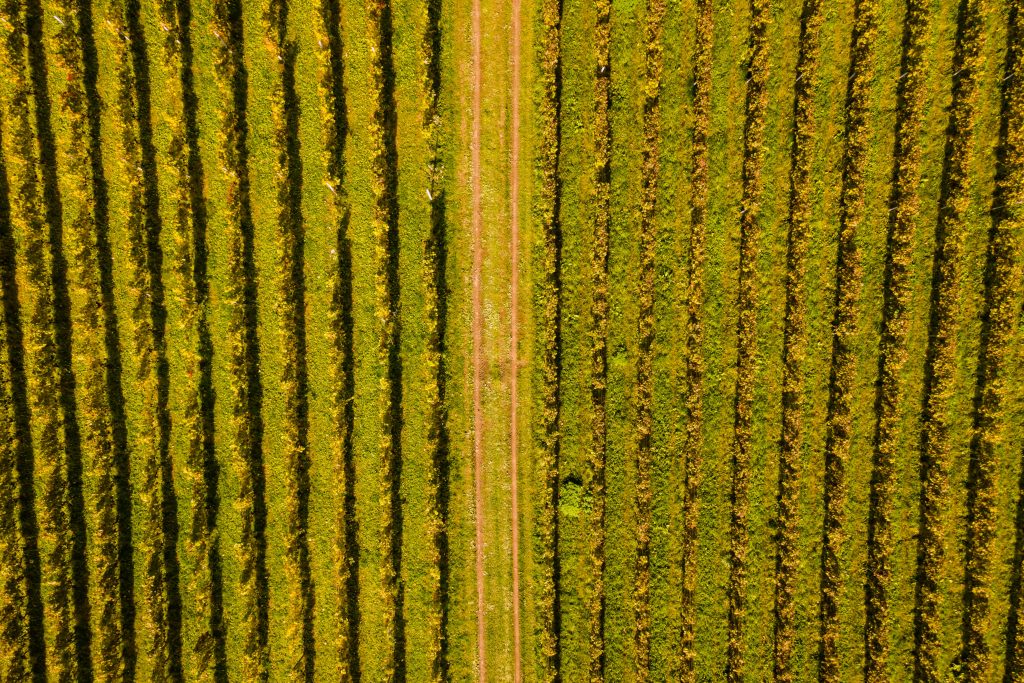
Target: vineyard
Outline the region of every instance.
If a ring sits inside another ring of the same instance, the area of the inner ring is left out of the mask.
[[[1015,682],[1024,674],[1024,0],[0,0],[0,681],[557,681]]]

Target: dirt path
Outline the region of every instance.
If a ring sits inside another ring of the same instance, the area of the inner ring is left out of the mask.
[[[473,384],[475,512],[475,537],[477,601],[477,636],[479,681],[486,681],[485,637],[484,558],[483,502],[484,494],[483,471],[483,419],[482,396],[483,366],[482,348],[483,338],[482,270],[483,260],[482,228],[481,165],[482,68],[481,61],[481,0],[473,0],[472,11],[472,48],[473,54],[472,77],[473,84],[472,105],[471,169],[472,183],[472,234],[473,254],[472,277],[472,334]]]
[[[513,661],[514,683],[521,683],[520,590],[519,575],[518,460],[518,331],[519,207],[519,158],[520,136],[519,98],[520,82],[520,10],[521,0],[512,0],[512,19],[511,148],[510,177],[511,248],[511,367],[510,392],[511,510],[512,556]]]

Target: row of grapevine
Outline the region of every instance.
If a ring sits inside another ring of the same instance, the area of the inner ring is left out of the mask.
[[[727,679],[732,683],[743,680],[745,663],[745,626],[747,606],[747,558],[749,543],[749,488],[752,433],[755,355],[757,347],[756,330],[757,284],[755,271],[761,222],[760,217],[763,189],[762,172],[764,164],[765,124],[768,96],[769,50],[767,32],[771,4],[762,0],[751,0],[749,37],[750,45],[744,127],[744,147],[740,227],[741,231],[737,334],[737,368],[735,398],[734,438],[732,448],[731,513],[729,538],[730,572],[728,588],[728,644]]]
[[[241,554],[241,590],[245,606],[243,676],[246,680],[265,681],[269,679],[269,598],[266,527],[267,511],[263,443],[263,395],[260,369],[256,269],[254,259],[254,226],[252,214],[247,113],[248,97],[248,75],[244,60],[243,7],[240,0],[217,0],[213,6],[213,30],[215,41],[215,70],[225,104],[221,111],[221,140],[220,158],[227,187],[227,235],[231,345],[229,363],[231,375],[232,452],[240,487],[238,504],[242,519]]]
[[[345,146],[348,129],[348,116],[345,97],[345,68],[340,27],[340,8],[338,0],[322,0],[317,4],[318,80],[323,126],[323,155],[331,223],[333,230],[331,243],[335,252],[331,271],[330,346],[332,351],[331,376],[332,381],[331,408],[333,467],[337,488],[334,539],[335,583],[331,586],[337,596],[335,656],[336,679],[346,682],[359,679],[359,551],[356,535],[353,444],[354,359],[352,305],[352,248],[349,227],[349,208],[346,185]]]
[[[393,52],[392,10],[390,0],[369,0],[368,5],[368,42],[371,54],[372,118],[370,125],[370,166],[372,178],[373,210],[372,219],[376,301],[376,370],[379,380],[379,419],[378,464],[381,483],[380,502],[382,524],[379,552],[382,559],[381,580],[384,634],[387,657],[384,670],[386,682],[404,680],[404,588],[401,580],[402,524],[400,491],[401,475],[402,372],[400,352],[399,289],[398,266],[397,125]]]
[[[869,683],[889,681],[891,592],[893,545],[892,512],[894,504],[896,463],[900,447],[900,417],[906,391],[902,371],[908,360],[907,348],[911,311],[910,273],[913,256],[913,239],[920,211],[921,131],[926,90],[924,56],[930,21],[928,4],[912,0],[908,4],[903,24],[900,70],[904,76],[898,82],[895,145],[893,154],[891,208],[888,220],[883,288],[883,311],[876,386],[871,488],[868,525],[868,561],[865,593],[866,615],[865,633],[866,653],[865,675]]]
[[[957,350],[956,346],[963,275],[963,251],[969,228],[968,213],[971,199],[976,122],[981,74],[984,65],[985,17],[987,6],[986,0],[965,0],[960,7],[953,58],[953,98],[947,132],[934,257],[920,446],[921,488],[914,612],[914,681],[929,682],[941,680],[942,635],[943,627],[940,607],[942,578],[946,561],[948,493],[951,461],[950,422],[952,418],[950,404],[956,378]]]
[[[212,381],[212,343],[209,318],[209,287],[207,267],[206,206],[203,165],[199,153],[196,92],[194,82],[190,0],[156,0],[157,12],[164,34],[162,45],[164,84],[169,100],[168,121],[172,136],[168,145],[169,169],[174,179],[174,267],[182,342],[179,348],[188,379],[185,391],[184,423],[186,450],[185,467],[190,485],[190,526],[187,543],[192,562],[192,576],[189,584],[193,613],[201,628],[186,648],[194,654],[194,672],[200,680],[225,681],[227,676],[226,648],[223,609],[223,584],[218,525],[219,512],[218,467],[214,451],[214,401]]]
[[[697,557],[700,483],[704,442],[703,402],[705,366],[703,345],[705,336],[704,314],[706,287],[709,171],[709,154],[708,141],[711,115],[712,59],[714,40],[714,24],[713,3],[709,0],[701,0],[696,7],[696,34],[693,58],[694,80],[692,151],[693,163],[686,301],[685,429],[683,447],[683,498],[681,563],[682,567],[681,644],[681,679],[690,683],[696,681]]]
[[[860,0],[855,3],[851,49],[851,62],[847,85],[845,139],[839,212],[838,252],[835,276],[835,310],[832,325],[832,350],[826,425],[824,503],[821,572],[821,644],[819,676],[830,683],[839,680],[839,600],[843,589],[842,546],[844,541],[847,474],[852,439],[853,397],[856,378],[856,352],[854,347],[857,334],[858,307],[861,294],[862,267],[857,233],[864,218],[865,172],[870,141],[871,91],[879,8],[876,0]]]
[[[662,0],[648,0],[644,31],[645,54],[642,117],[642,154],[640,208],[640,250],[638,355],[636,388],[637,420],[636,429],[637,451],[636,458],[637,476],[635,503],[638,518],[636,531],[637,551],[633,597],[636,622],[636,668],[638,680],[645,681],[649,679],[651,662],[650,551],[652,504],[651,487],[654,379],[653,374],[653,348],[655,339],[655,233],[656,203],[659,171],[660,115],[660,101],[663,60],[662,32],[666,6]]]
[[[89,5],[73,2],[60,2],[55,9],[65,18],[55,38],[57,65],[64,75],[65,86],[60,95],[61,108],[71,133],[64,151],[65,168],[71,191],[63,194],[63,202],[72,212],[63,246],[70,252],[73,287],[78,291],[81,304],[76,307],[74,321],[78,338],[75,349],[81,369],[78,378],[82,393],[79,416],[84,426],[83,454],[95,476],[96,509],[92,535],[98,558],[95,566],[98,595],[93,604],[98,613],[98,642],[95,654],[96,676],[105,682],[121,679],[124,656],[129,650],[121,633],[122,617],[117,498],[117,462],[125,456],[115,452],[113,396],[107,394],[111,385],[120,390],[119,377],[112,385],[107,370],[120,364],[108,356],[106,327],[114,324],[113,339],[118,339],[111,291],[106,182],[103,172],[99,122],[99,99],[96,87],[95,51]]]
[[[303,177],[299,138],[299,105],[295,85],[297,45],[287,38],[289,0],[270,0],[264,14],[264,29],[276,80],[271,100],[277,220],[280,338],[283,361],[281,386],[284,397],[284,458],[287,470],[287,510],[286,571],[289,587],[289,669],[294,679],[312,681],[314,673],[314,615],[315,597],[308,542],[310,481],[308,372],[307,364],[305,276],[304,272],[305,228],[301,205]]]
[[[0,658],[0,678],[7,680],[29,680],[37,665],[33,659],[27,596],[28,590],[26,555],[27,548],[25,527],[20,517],[21,507],[19,458],[22,454],[25,434],[19,432],[13,375],[12,342],[18,342],[17,284],[15,278],[14,243],[10,228],[10,206],[7,199],[9,187],[5,165],[0,165],[0,249],[4,255],[0,259],[0,294],[3,304],[0,314],[0,372],[0,623],[0,648],[4,654]]]
[[[989,260],[986,267],[992,278],[1007,279],[1001,285],[997,279],[986,291],[986,303],[989,329],[1001,330],[1005,324],[1005,307],[1015,298],[1001,299],[996,297],[1004,292],[1012,292],[1020,280],[1019,246],[1021,219],[1021,205],[1024,200],[1024,22],[1024,9],[1019,2],[1012,2],[1010,9],[1008,45],[1005,67],[1000,126],[1000,137],[997,161],[997,187],[992,204],[992,224],[989,240]],[[1024,635],[1021,631],[1022,605],[1022,549],[1024,545],[1024,529],[1019,520],[1024,507],[1024,492],[1019,492],[1017,533],[1012,569],[1014,580],[1010,590],[1010,607],[1006,638],[1005,678],[1011,680],[1024,675]],[[1000,433],[999,414],[989,416],[994,424],[980,424],[985,431]],[[986,370],[982,377],[998,386],[999,372]],[[1001,332],[989,333],[989,344],[999,344]],[[980,434],[978,447],[983,447]]]
[[[46,665],[53,679],[63,681],[75,680],[78,675],[76,624],[72,570],[73,534],[70,522],[70,494],[68,490],[68,459],[65,447],[65,429],[61,396],[62,373],[58,346],[55,336],[55,295],[53,291],[51,232],[40,182],[36,135],[32,114],[34,94],[26,56],[27,29],[23,3],[18,0],[9,0],[0,7],[4,72],[8,87],[4,92],[5,158],[11,180],[11,222],[20,245],[19,266],[25,273],[25,291],[28,297],[26,346],[28,350],[32,420],[38,425],[34,440],[36,460],[43,483],[41,521],[42,539],[46,546],[44,564],[49,586],[44,595],[50,634],[47,642]],[[43,666],[37,659],[33,667]]]
[[[151,637],[147,645],[155,670],[175,681],[182,676],[181,598],[178,583],[177,530],[177,509],[169,447],[170,417],[168,410],[169,371],[166,350],[166,314],[162,279],[161,222],[158,206],[155,151],[150,116],[150,87],[147,49],[140,22],[141,9],[137,0],[117,0],[109,5],[108,24],[114,33],[117,70],[117,118],[121,146],[122,174],[129,188],[124,219],[128,243],[134,350],[139,363],[137,377],[142,396],[142,412],[138,446],[143,454],[141,496],[144,507],[144,587],[147,623]]]
[[[999,147],[997,153],[996,184],[993,194],[984,281],[985,285],[980,348],[977,368],[968,478],[968,499],[961,662],[965,681],[987,681],[991,675],[992,655],[990,643],[997,505],[996,487],[999,465],[997,450],[1007,427],[1009,395],[1011,391],[1015,328],[1019,321],[1020,261],[1021,206],[1024,202],[1024,76],[1022,72],[1022,3],[1013,1],[1010,6],[1008,45],[1003,84]],[[1018,660],[1008,657],[1006,677],[1011,680],[1021,674]],[[1017,649],[1012,627],[1007,638],[1009,648]]]
[[[558,591],[560,580],[557,561],[558,529],[557,513],[559,480],[561,386],[561,244],[559,166],[561,131],[561,38],[562,4],[559,0],[544,0],[539,5],[541,32],[538,38],[538,101],[536,115],[537,132],[533,210],[537,242],[534,290],[536,326],[535,341],[537,364],[536,426],[534,528],[534,561],[536,568],[534,580],[536,625],[535,678],[545,683],[558,680],[560,648],[557,614],[559,610]]]
[[[68,266],[63,248],[65,230],[55,125],[59,118],[53,115],[51,98],[48,48],[44,35],[45,14],[41,0],[26,0],[23,4],[27,66],[32,89],[42,203],[50,242],[54,335],[59,366],[59,400],[62,415],[67,477],[67,495],[70,530],[71,597],[74,607],[74,647],[77,660],[75,667],[85,676],[92,676],[92,656],[91,605],[89,597],[90,575],[87,554],[87,516],[83,475],[81,433],[78,417],[78,398],[74,370],[72,306],[68,278]]]
[[[10,421],[7,442],[12,450],[12,463],[17,488],[11,491],[16,507],[8,508],[11,529],[16,530],[19,555],[6,557],[16,564],[4,564],[7,569],[18,567],[8,578],[5,590],[14,613],[6,615],[5,622],[11,625],[4,635],[12,658],[8,662],[8,671],[18,671],[20,657],[27,657],[25,678],[38,682],[46,680],[38,521],[35,508],[34,464],[24,349],[24,333],[21,320],[21,305],[17,279],[16,246],[11,219],[10,184],[5,161],[0,167],[0,288],[3,322],[0,332],[4,345],[2,361],[6,362],[6,399],[10,404]]]
[[[796,634],[796,591],[800,559],[797,545],[799,534],[799,498],[804,430],[805,361],[808,341],[806,277],[810,235],[812,178],[811,164],[817,123],[813,107],[818,85],[823,9],[820,0],[805,0],[802,5],[799,53],[795,77],[794,126],[791,153],[790,188],[787,223],[786,282],[786,301],[783,340],[782,432],[780,442],[778,493],[778,534],[775,574],[774,632],[774,676],[781,683],[794,681],[793,657]]]
[[[430,681],[440,683],[449,679],[448,633],[450,576],[448,527],[450,491],[450,454],[447,403],[447,365],[446,361],[448,305],[447,276],[447,222],[442,151],[443,130],[439,107],[442,85],[442,51],[441,0],[426,0],[423,4],[424,32],[421,47],[421,60],[424,67],[422,91],[422,125],[427,147],[427,196],[430,203],[430,229],[424,245],[423,274],[427,326],[424,362],[427,378],[423,391],[426,410],[428,463],[427,508],[431,574],[428,626],[430,649],[428,656]]]
[[[605,566],[605,516],[607,441],[607,378],[609,290],[608,264],[611,217],[611,126],[610,117],[611,95],[611,0],[600,0],[596,4],[597,13],[594,36],[596,63],[594,94],[595,127],[594,136],[594,165],[595,209],[593,223],[593,244],[591,257],[593,296],[590,313],[592,342],[590,359],[591,430],[586,483],[593,507],[590,525],[591,535],[588,564],[590,580],[587,608],[589,639],[589,675],[592,682],[603,681],[605,654],[604,619],[606,600],[604,578]]]

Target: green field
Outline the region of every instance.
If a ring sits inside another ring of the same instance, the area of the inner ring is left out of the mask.
[[[0,3],[0,681],[725,681],[1024,682],[1024,324],[1024,1],[1012,0],[14,0]]]

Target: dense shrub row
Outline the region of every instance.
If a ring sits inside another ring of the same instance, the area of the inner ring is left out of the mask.
[[[858,0],[855,4],[846,100],[845,147],[842,166],[835,280],[835,307],[832,325],[832,345],[824,456],[824,509],[821,569],[821,641],[819,657],[819,679],[832,683],[840,679],[839,626],[839,604],[846,574],[841,558],[845,541],[846,471],[850,455],[853,426],[852,410],[856,380],[856,349],[862,268],[858,243],[858,231],[864,218],[865,183],[871,134],[870,119],[879,8],[877,0]]]
[[[156,0],[156,9],[162,31],[163,83],[167,99],[170,138],[166,152],[173,183],[174,258],[173,267],[176,277],[176,296],[180,313],[179,329],[182,341],[178,348],[185,368],[184,408],[181,424],[186,445],[185,472],[190,485],[190,524],[187,546],[193,564],[189,588],[191,612],[199,626],[187,648],[193,653],[193,674],[202,681],[225,681],[227,676],[226,649],[222,599],[223,587],[218,522],[219,504],[217,464],[214,449],[214,401],[212,381],[212,341],[209,324],[209,288],[207,268],[206,211],[203,168],[198,145],[197,103],[192,66],[191,0]]]
[[[135,645],[124,642],[121,630],[121,607],[120,557],[116,479],[118,475],[111,396],[108,392],[108,368],[114,367],[105,345],[107,324],[113,320],[112,302],[102,288],[111,284],[102,280],[101,268],[109,263],[109,253],[102,257],[100,249],[106,247],[108,220],[99,131],[99,103],[94,70],[87,70],[86,51],[94,52],[90,8],[74,0],[62,0],[54,5],[61,22],[54,38],[57,65],[65,77],[59,101],[69,133],[64,151],[63,177],[67,180],[63,201],[71,213],[64,245],[70,255],[72,283],[79,295],[75,313],[75,350],[79,366],[78,382],[81,394],[79,417],[82,423],[84,455],[94,476],[95,511],[90,540],[96,557],[93,567],[97,592],[92,606],[98,611],[96,626],[98,640],[94,663],[96,676],[105,682],[121,679],[125,652]]]
[[[636,663],[637,681],[647,681],[650,675],[651,623],[650,590],[650,553],[652,492],[651,486],[653,419],[655,313],[654,309],[655,289],[656,206],[660,165],[660,101],[664,51],[662,43],[663,24],[666,8],[664,0],[648,0],[646,7],[642,120],[641,179],[639,217],[640,266],[638,300],[639,304],[636,415],[637,442],[635,507],[637,514],[636,540],[637,544],[633,599],[636,622]]]
[[[231,393],[233,431],[232,451],[239,482],[238,507],[241,517],[241,591],[244,616],[242,677],[250,681],[269,680],[269,595],[267,561],[265,478],[263,446],[262,387],[259,356],[257,282],[254,255],[254,232],[250,188],[247,110],[248,98],[248,76],[244,61],[242,4],[240,0],[216,0],[213,4],[214,67],[224,101],[220,114],[222,139],[220,159],[226,185],[228,285]]]
[[[896,128],[883,284],[883,306],[875,401],[875,428],[872,450],[872,471],[868,526],[868,556],[865,592],[865,678],[868,683],[883,683],[889,681],[890,619],[889,590],[892,572],[891,561],[893,550],[892,514],[895,491],[895,467],[900,447],[900,420],[905,392],[902,370],[908,359],[907,347],[912,290],[910,280],[914,236],[917,226],[920,203],[919,186],[922,149],[921,130],[926,92],[925,52],[930,28],[930,8],[926,2],[909,0],[904,17],[900,69],[901,76],[897,84]]]
[[[331,274],[331,300],[329,312],[329,341],[332,351],[331,374],[331,397],[332,449],[337,489],[334,538],[335,581],[332,588],[337,595],[337,610],[334,615],[337,631],[334,647],[336,658],[336,678],[343,682],[359,679],[358,637],[359,633],[359,550],[357,546],[354,488],[353,432],[354,416],[354,368],[351,276],[352,259],[345,163],[345,145],[348,126],[345,96],[340,7],[338,0],[320,0],[317,6],[316,27],[319,66],[318,79],[323,136],[323,156],[329,209],[334,230],[334,262]]]
[[[808,344],[806,274],[810,241],[813,182],[812,164],[817,126],[814,109],[818,85],[823,9],[821,0],[803,0],[799,51],[794,86],[794,126],[791,150],[790,187],[787,226],[785,309],[783,340],[782,428],[779,458],[777,548],[775,561],[774,646],[773,672],[777,682],[790,683],[794,680],[793,659],[796,634],[796,594],[800,560],[798,544],[800,523],[799,514],[804,436],[803,412],[804,408],[805,361]]]
[[[45,568],[49,586],[45,593],[46,617],[49,627],[47,661],[50,680],[72,681],[77,679],[79,669],[72,573],[73,532],[70,523],[70,497],[61,387],[62,373],[55,333],[56,302],[53,287],[53,257],[41,186],[32,108],[33,88],[26,61],[26,25],[22,0],[5,0],[0,6],[0,41],[4,78],[7,85],[3,90],[5,156],[11,179],[11,221],[21,246],[20,259],[28,297],[26,346],[29,365],[31,410],[36,426],[34,444],[39,476],[42,482],[42,535],[46,547]]]
[[[946,546],[949,476],[951,460],[950,423],[953,418],[950,406],[956,378],[958,332],[964,245],[969,230],[968,217],[971,201],[975,134],[980,82],[985,63],[984,57],[986,0],[965,0],[960,5],[953,59],[953,94],[943,163],[931,289],[931,306],[925,368],[920,455],[921,486],[914,615],[914,681],[932,683],[942,679],[941,662],[943,656],[941,602]]]
[[[696,5],[695,44],[693,58],[694,71],[691,192],[689,250],[686,298],[686,349],[684,413],[686,418],[682,455],[683,469],[683,500],[681,554],[682,576],[680,678],[687,683],[694,683],[696,678],[697,561],[698,541],[699,496],[704,443],[704,421],[703,412],[705,361],[704,357],[706,281],[709,175],[709,140],[711,120],[711,95],[713,76],[714,18],[712,0],[700,0]]]
[[[596,15],[594,46],[596,56],[594,92],[594,192],[593,239],[591,255],[592,280],[590,372],[591,407],[591,441],[588,452],[586,482],[587,494],[592,506],[589,530],[590,538],[588,564],[590,583],[586,597],[589,641],[589,676],[592,683],[604,681],[605,644],[604,639],[605,589],[605,474],[607,447],[607,346],[609,307],[609,288],[608,265],[611,216],[611,0],[599,0],[595,3]]]
[[[741,213],[740,218],[740,258],[737,309],[737,373],[735,399],[734,440],[732,447],[731,510],[729,541],[730,572],[727,591],[728,607],[727,680],[731,683],[738,683],[744,679],[745,626],[747,582],[746,570],[749,541],[749,485],[752,442],[753,400],[757,346],[756,331],[756,315],[758,291],[756,269],[763,188],[762,173],[765,151],[765,123],[768,100],[769,51],[768,34],[771,8],[768,0],[751,0],[749,35],[750,49],[745,110]]]
[[[372,219],[375,273],[375,301],[377,349],[376,364],[379,381],[379,409],[380,429],[378,450],[381,484],[380,502],[382,517],[379,552],[382,559],[383,624],[388,657],[385,664],[385,681],[404,681],[405,658],[403,601],[404,593],[401,577],[402,529],[400,490],[401,474],[402,374],[401,370],[398,265],[397,122],[392,37],[392,13],[390,0],[368,0],[368,43],[371,55],[371,86],[373,90],[369,156],[372,181],[373,209]]]
[[[1008,47],[1002,90],[999,145],[997,151],[996,185],[993,194],[984,283],[984,305],[973,411],[973,424],[968,475],[968,513],[966,535],[963,625],[961,662],[965,682],[985,681],[991,678],[991,619],[993,554],[996,535],[997,487],[1001,457],[1000,448],[1008,418],[1008,407],[1014,380],[1021,377],[1013,372],[1015,335],[1021,306],[1020,283],[1021,212],[1024,201],[1024,76],[1021,54],[1024,40],[1020,1],[1010,4]],[[1020,676],[1008,663],[1008,677]]]
[[[561,133],[561,37],[562,5],[561,0],[545,0],[539,4],[541,28],[537,41],[538,68],[536,118],[537,131],[533,212],[537,240],[534,289],[536,325],[536,355],[538,360],[536,406],[536,433],[537,447],[534,463],[537,480],[535,485],[534,558],[537,573],[534,581],[536,625],[536,678],[543,683],[551,683],[558,679],[560,649],[557,613],[559,608],[558,595],[559,574],[557,561],[559,461],[561,441],[560,427],[561,369],[560,341],[561,291],[560,253],[561,249],[560,192],[558,173]]]
[[[423,7],[425,26],[421,45],[422,81],[422,126],[427,148],[427,194],[430,204],[430,229],[425,243],[423,260],[424,302],[427,323],[424,367],[427,377],[422,394],[427,423],[426,446],[429,457],[427,500],[428,532],[430,536],[431,594],[428,602],[429,668],[431,682],[440,683],[449,679],[448,645],[449,567],[448,561],[449,445],[447,395],[447,227],[443,148],[444,130],[439,109],[442,84],[441,64],[443,36],[441,25],[441,0],[425,0]]]
[[[272,148],[275,156],[274,173],[276,195],[279,296],[277,306],[280,322],[280,339],[282,363],[281,388],[284,400],[283,427],[283,460],[287,469],[287,533],[285,545],[285,568],[289,589],[288,655],[290,675],[295,680],[312,681],[315,669],[314,619],[315,597],[308,542],[310,479],[308,378],[305,310],[306,306],[304,269],[305,228],[301,205],[303,178],[299,133],[299,106],[295,80],[295,61],[298,50],[297,44],[288,38],[288,0],[269,0],[263,19],[270,59],[276,78],[271,100],[273,127]]]

